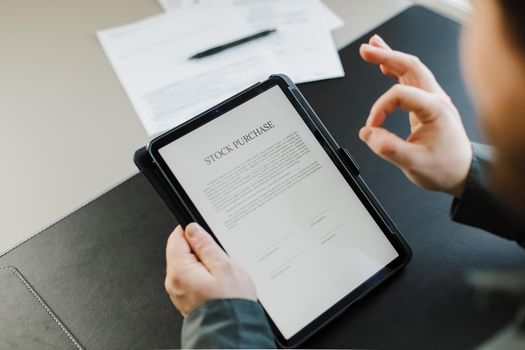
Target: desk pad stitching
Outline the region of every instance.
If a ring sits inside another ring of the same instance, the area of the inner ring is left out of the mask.
[[[12,266],[1,266],[0,270],[6,269],[11,271],[18,278],[34,297],[49,315],[53,319],[75,346],[77,349],[82,350],[83,348],[78,342],[66,328],[63,324],[48,306],[41,298],[25,279],[17,269]]]

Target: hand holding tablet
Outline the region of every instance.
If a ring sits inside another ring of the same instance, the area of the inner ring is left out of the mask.
[[[248,272],[256,287],[258,298],[266,313],[277,341],[284,346],[296,346],[373,288],[404,266],[410,258],[410,249],[400,234],[363,181],[356,166],[348,152],[338,146],[293,83],[283,76],[272,76],[152,141],[147,148],[137,152],[135,161],[150,180],[183,226],[192,221],[200,223],[213,237],[229,256]]]
[[[196,223],[192,223],[184,229],[179,225],[169,237],[166,250],[167,260],[167,269],[165,286],[172,301],[179,311],[185,316],[193,309],[206,301],[216,299],[237,298],[257,301],[255,286],[246,272],[231,259],[224,252],[208,233]]]

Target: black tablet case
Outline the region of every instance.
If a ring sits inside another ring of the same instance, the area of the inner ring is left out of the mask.
[[[412,254],[411,248],[406,240],[401,233],[362,178],[359,173],[359,167],[347,149],[341,148],[324,125],[297,87],[286,75],[279,74],[270,77],[270,79],[278,79],[285,83],[286,87],[292,94],[304,110],[315,127],[317,132],[319,132],[335,152],[360,189],[361,193],[365,195],[386,224],[390,232],[384,234],[393,234],[396,241],[396,248],[404,260],[401,264],[396,267],[394,272],[398,272],[402,268],[410,261]],[[186,210],[187,206],[180,202],[175,195],[168,181],[157,168],[147,148],[143,147],[135,152],[134,161],[138,168],[143,173],[172,212],[182,226],[184,226],[191,222],[194,215]],[[359,296],[356,300],[360,299],[382,283],[393,276],[391,272],[389,275],[371,285],[367,291]],[[257,83],[216,106],[210,108],[210,111],[220,107],[220,106],[252,89],[256,89],[260,83]],[[317,330],[326,326],[331,321],[325,322],[319,325]],[[208,113],[207,111],[194,118],[195,120],[204,116]],[[191,124],[193,119],[186,123]],[[305,342],[302,339],[300,343]]]
[[[409,241],[414,251],[413,259],[400,275],[388,282],[389,286],[376,290],[304,344],[304,348],[453,349],[464,349],[476,346],[511,320],[515,312],[514,305],[496,305],[482,308],[474,294],[462,281],[465,272],[471,268],[503,269],[525,265],[525,254],[516,244],[477,230],[450,222],[448,212],[451,199],[445,195],[423,191],[410,184],[398,170],[370,152],[356,136],[376,98],[392,85],[392,81],[382,76],[377,68],[361,61],[358,51],[360,43],[368,39],[371,32],[339,52],[346,74],[345,78],[298,85],[300,89],[327,127],[342,146],[348,147],[361,167],[361,174]],[[177,222],[142,174],[133,176],[0,257],[0,265],[12,265],[21,271],[48,306],[83,346],[89,349],[113,349],[180,348],[181,317],[173,307],[164,290],[165,263],[164,250],[167,237]],[[474,141],[479,141],[473,109],[462,82],[458,62],[458,24],[420,7],[412,7],[374,30],[396,48],[416,54],[431,68],[460,111],[468,134]],[[388,120],[388,127],[401,134],[408,133],[405,113],[398,112]],[[0,311],[8,321],[17,318],[0,302]],[[45,334],[46,322],[38,332]]]

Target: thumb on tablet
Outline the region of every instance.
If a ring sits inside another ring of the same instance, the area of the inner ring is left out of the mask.
[[[197,223],[190,223],[185,229],[185,236],[191,248],[200,261],[209,269],[212,274],[223,266],[225,261],[229,259],[226,254],[210,235]]]

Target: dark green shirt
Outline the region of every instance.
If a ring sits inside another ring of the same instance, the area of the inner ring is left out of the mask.
[[[182,334],[182,348],[275,348],[276,346],[271,330],[261,306],[258,302],[244,299],[219,299],[209,301],[195,308],[183,321]]]

